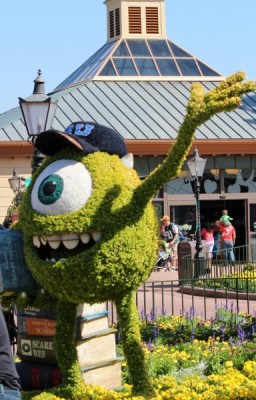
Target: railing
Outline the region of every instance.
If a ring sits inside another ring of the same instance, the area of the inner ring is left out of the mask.
[[[224,307],[248,313],[256,313],[256,280],[253,279],[253,270],[256,269],[256,261],[252,259],[246,260],[245,255],[248,254],[248,246],[242,246],[235,249],[236,260],[235,263],[230,262],[223,266],[223,260],[220,253],[219,258],[210,260],[205,259],[202,264],[198,267],[197,261],[187,256],[183,257],[180,261],[178,275],[178,279],[170,280],[162,280],[148,281],[139,288],[136,294],[136,302],[138,311],[143,318],[150,318],[158,314],[179,315],[185,315],[192,312],[200,316],[204,321],[214,317],[217,308]],[[114,304],[108,301],[107,306],[110,313],[110,318],[111,322],[117,322],[117,316]],[[248,271],[248,277],[243,277],[242,272],[247,269]]]
[[[200,277],[214,278],[233,274],[238,273],[242,273],[246,267],[251,266],[251,267],[256,266],[256,261],[254,258],[254,247],[245,245],[245,246],[234,247],[235,261],[228,260],[229,253],[225,254],[225,250],[219,250],[217,255],[213,253],[211,259],[205,258],[201,260],[194,260],[191,255],[182,257],[179,264],[180,266],[180,273],[179,275],[180,279],[192,279]]]
[[[256,313],[256,286],[254,294],[249,291],[250,285],[250,278],[233,278],[233,285],[232,290],[224,285],[227,278],[221,277],[222,278],[200,279],[200,287],[197,286],[197,280],[175,280],[147,282],[139,288],[136,294],[136,302],[138,311],[142,318],[150,318],[159,314],[172,315],[184,315],[192,313],[198,315],[203,320],[208,320],[214,317],[217,308],[223,307],[227,308],[231,307],[238,312]],[[108,302],[107,307],[109,314],[110,321],[113,323],[117,321],[117,316],[115,307],[112,302]],[[213,283],[209,289],[209,280]],[[243,284],[241,289],[241,280]],[[226,287],[221,290],[220,287]]]

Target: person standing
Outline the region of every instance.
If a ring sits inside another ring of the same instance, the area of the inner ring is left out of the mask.
[[[203,240],[205,240],[206,243],[207,259],[210,260],[213,258],[214,237],[214,231],[213,224],[209,223],[206,223],[206,226],[201,229],[201,236]]]
[[[220,233],[221,246],[223,255],[224,263],[225,261],[224,266],[227,266],[229,260],[230,260],[233,266],[235,261],[234,250],[234,246],[236,238],[236,232],[234,226],[227,220],[221,220],[216,222],[217,227],[218,226]]]
[[[179,241],[179,231],[178,226],[173,223],[170,222],[170,217],[168,216],[163,216],[161,219],[161,229],[160,227],[161,232],[161,236],[168,244],[171,250],[172,260],[172,269],[177,270],[178,268],[178,254],[177,250]]]
[[[214,227],[214,242],[213,253],[213,257],[214,259],[218,259],[219,258],[219,254],[221,249],[220,248],[220,233],[219,229],[215,224]]]
[[[3,312],[0,305],[0,400],[20,400],[21,398],[20,389],[21,391],[20,379],[17,372],[13,358],[9,336]]]

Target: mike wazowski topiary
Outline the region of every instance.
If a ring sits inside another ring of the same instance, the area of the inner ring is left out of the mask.
[[[234,110],[241,102],[241,96],[256,89],[256,82],[244,82],[244,73],[236,73],[221,83],[214,89],[206,94],[201,84],[192,84],[190,98],[184,120],[179,130],[177,141],[165,159],[145,180],[141,181],[133,168],[132,155],[127,154],[123,140],[117,132],[92,122],[73,123],[63,132],[52,130],[41,133],[35,143],[37,149],[48,156],[41,167],[35,174],[31,183],[22,200],[19,217],[19,224],[24,234],[24,245],[26,262],[35,279],[47,292],[58,300],[57,327],[55,345],[58,362],[64,376],[64,385],[78,387],[83,383],[76,355],[75,329],[76,305],[85,302],[91,304],[112,300],[116,305],[120,325],[123,348],[132,382],[134,395],[154,396],[154,391],[146,373],[139,329],[139,319],[135,301],[135,293],[140,284],[144,282],[152,272],[156,258],[158,242],[158,226],[151,201],[155,192],[167,181],[178,176],[192,143],[195,130],[218,112]]]

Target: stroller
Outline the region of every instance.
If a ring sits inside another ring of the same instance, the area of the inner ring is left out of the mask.
[[[166,242],[164,240],[160,242],[158,256],[155,266],[155,271],[159,271],[159,270],[167,268],[168,264],[169,263],[170,263],[172,259],[171,254],[171,250]]]

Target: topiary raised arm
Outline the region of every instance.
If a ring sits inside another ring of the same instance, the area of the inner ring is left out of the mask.
[[[214,89],[206,93],[201,83],[195,83],[191,85],[191,95],[186,110],[187,111],[182,124],[179,129],[177,139],[174,145],[170,150],[167,156],[161,165],[157,168],[144,180],[139,188],[135,192],[136,202],[146,203],[165,182],[178,176],[194,139],[194,133],[198,127],[209,120],[215,115],[222,112],[229,112],[235,109],[241,104],[243,95],[256,90],[256,81],[250,81],[244,82],[245,75],[242,71],[232,75],[222,82]]]

